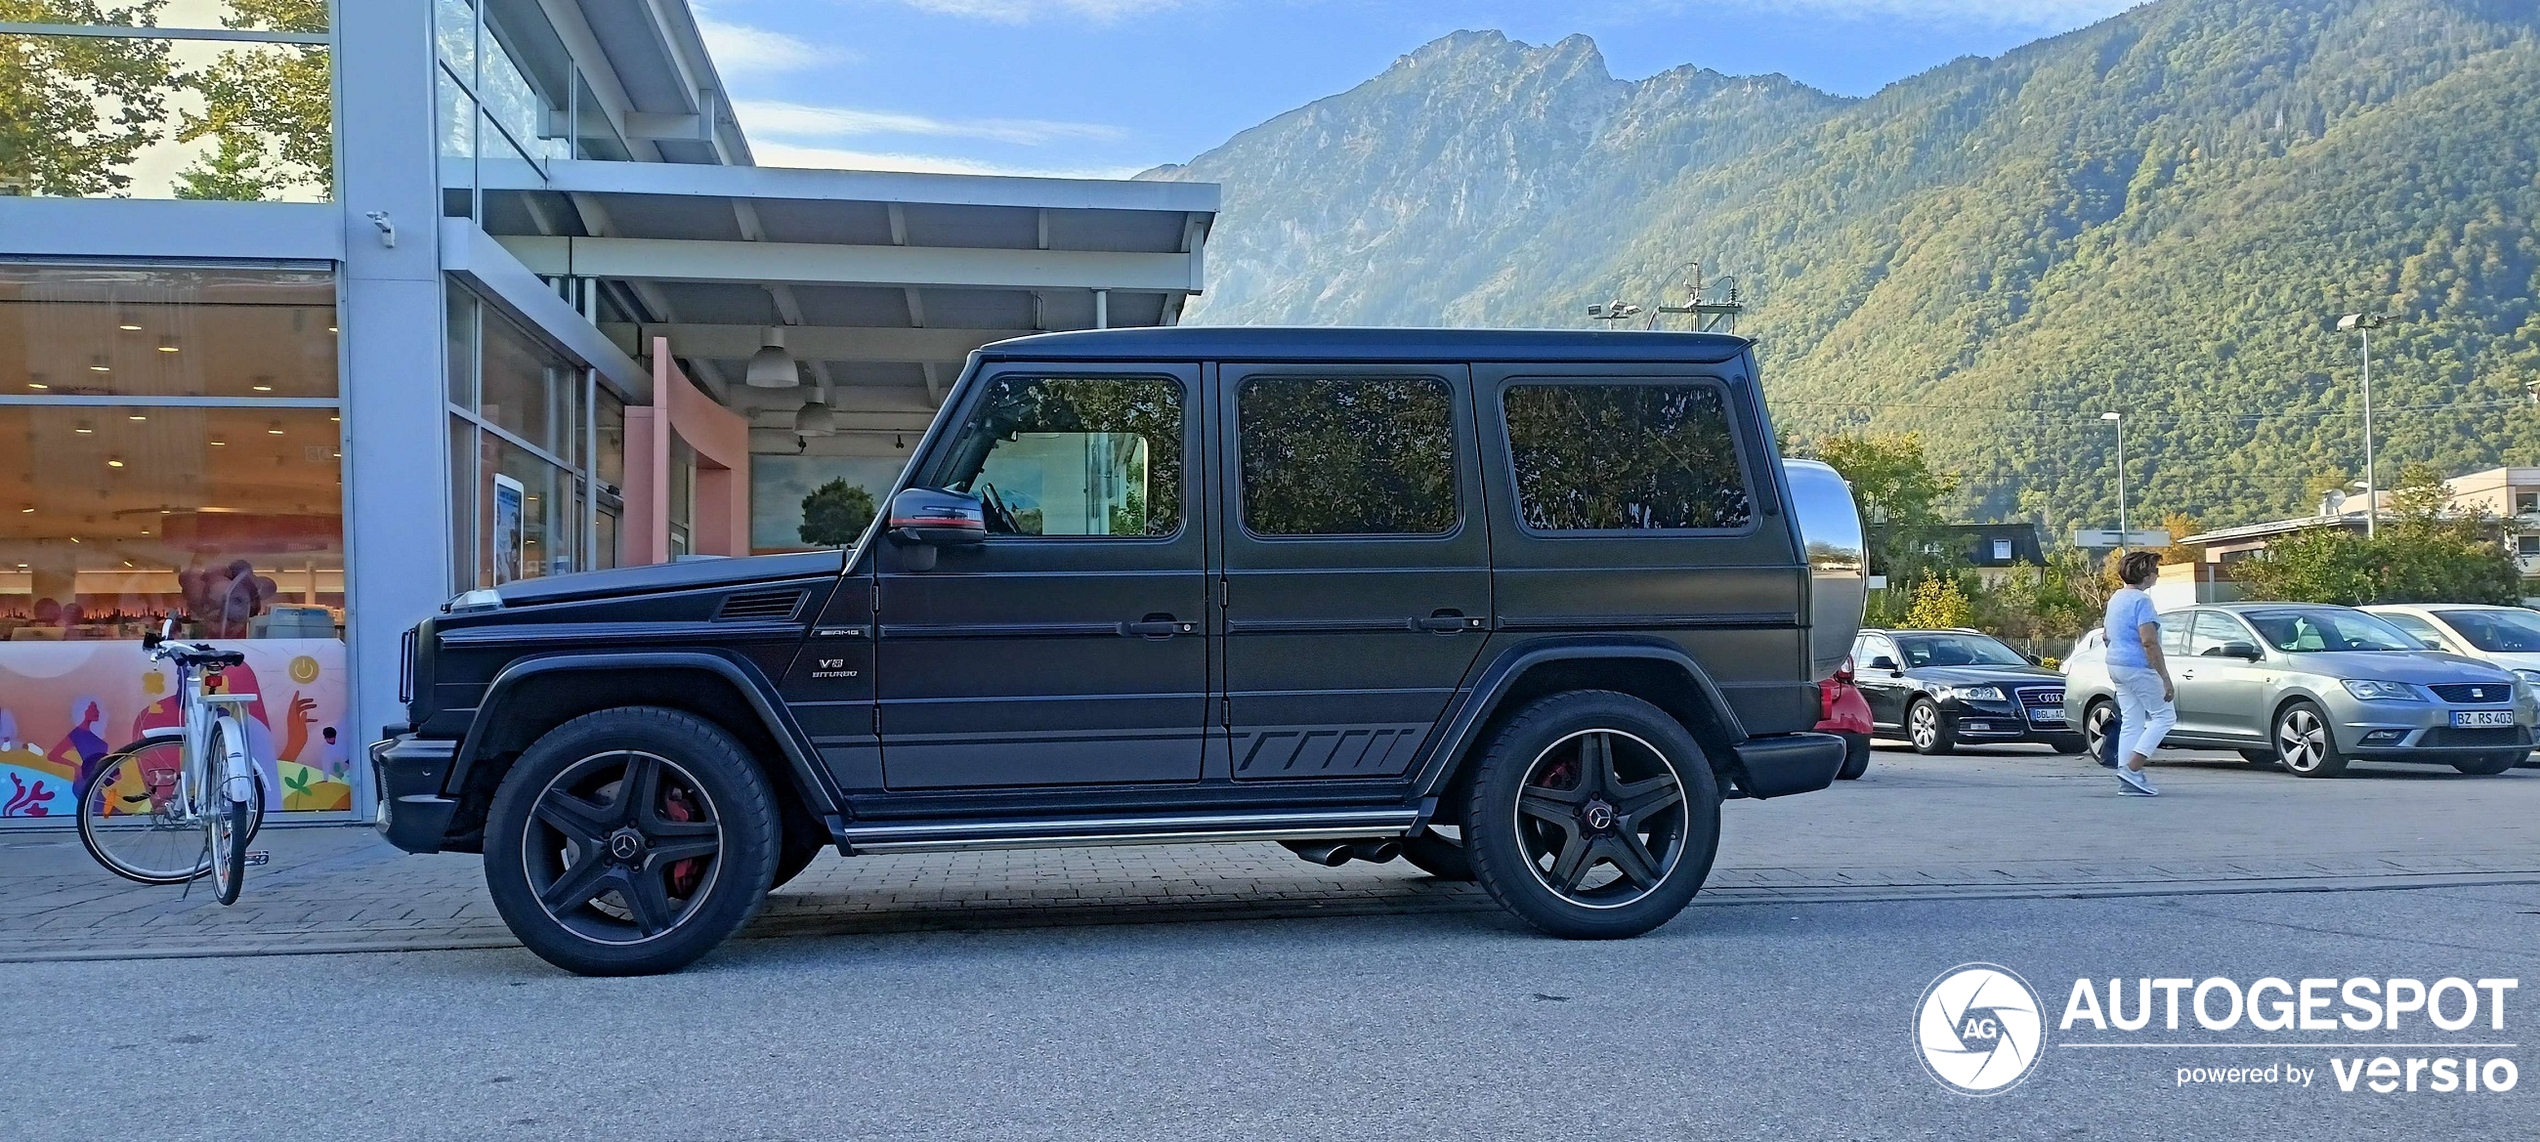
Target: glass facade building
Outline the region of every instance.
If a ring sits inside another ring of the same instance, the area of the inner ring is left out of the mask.
[[[840,480],[883,494],[972,347],[1034,330],[1172,322],[1198,281],[1214,186],[757,168],[684,0],[530,0],[9,0],[0,10],[0,298],[0,828],[67,823],[78,778],[109,750],[168,722],[168,683],[137,642],[153,615],[182,613],[191,633],[245,649],[256,748],[278,820],[362,819],[373,808],[364,747],[399,719],[400,635],[457,593],[523,579],[681,558],[731,557],[807,546],[803,499]],[[789,345],[799,384],[742,383],[747,361],[769,344]]]

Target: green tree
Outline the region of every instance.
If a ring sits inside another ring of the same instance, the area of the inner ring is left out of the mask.
[[[177,81],[167,41],[105,37],[0,35],[0,184],[18,184],[20,193],[67,196],[103,195],[128,189],[132,178],[121,171],[143,148],[161,139],[167,97]],[[0,0],[0,23],[151,25],[165,0],[110,6],[91,0]]]
[[[877,514],[876,502],[868,490],[839,479],[833,479],[806,496],[802,502],[803,519],[797,530],[802,541],[812,545],[839,547],[855,543]]]
[[[176,134],[180,143],[212,138],[214,149],[178,174],[178,198],[258,200],[304,189],[323,199],[333,193],[331,85],[327,50],[287,45],[267,45],[227,51],[203,71],[185,78],[204,98],[204,110],[184,113]],[[325,31],[327,26],[327,0],[231,0],[233,13],[223,19],[227,27],[295,31]]]
[[[1911,629],[1940,629],[1970,627],[1976,623],[1975,607],[1954,577],[1932,576],[1922,580],[1912,589],[1911,602],[1904,615],[1904,626]]]

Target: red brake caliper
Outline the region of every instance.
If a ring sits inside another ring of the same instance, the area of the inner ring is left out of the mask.
[[[692,894],[703,877],[703,858],[688,858],[673,863],[667,871],[668,887],[673,895],[684,898]],[[688,801],[685,791],[674,787],[665,794],[663,816],[670,821],[683,822],[695,819],[695,814]]]

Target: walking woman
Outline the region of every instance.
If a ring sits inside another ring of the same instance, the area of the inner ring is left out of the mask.
[[[2117,751],[2121,795],[2154,796],[2158,794],[2145,769],[2150,755],[2176,723],[2175,690],[2162,653],[2159,617],[2146,589],[2158,580],[2159,554],[2136,550],[2119,561],[2119,576],[2125,586],[2111,596],[2105,612],[2106,662],[2122,719]]]

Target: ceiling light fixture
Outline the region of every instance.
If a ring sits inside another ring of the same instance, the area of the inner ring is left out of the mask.
[[[37,381],[31,381],[26,384],[29,389],[39,391],[49,391],[50,388],[49,384]]]
[[[208,444],[215,447],[226,446],[227,441],[219,440],[209,440]]]
[[[100,355],[93,358],[92,362],[88,367],[89,371],[101,373],[108,373],[113,370],[106,356]]]
[[[838,430],[834,411],[827,402],[828,398],[825,391],[816,390],[813,399],[800,407],[795,416],[795,431],[798,435],[808,437],[825,437],[835,435]]]
[[[127,419],[134,422],[145,422],[149,418],[144,414],[130,414]]]
[[[179,348],[173,336],[164,336],[159,339],[157,347],[157,352],[172,354],[179,352]]]
[[[83,435],[93,434],[93,428],[85,424],[81,424],[74,427],[74,433]]]
[[[784,329],[780,326],[770,326],[765,332],[762,346],[749,360],[744,380],[748,387],[779,389],[796,387],[800,382],[796,361],[786,348]]]
[[[106,461],[107,467],[119,469],[125,467],[125,462],[119,458],[110,458]]]
[[[269,435],[281,436],[285,434],[283,428],[277,427],[270,427],[265,431]]]

